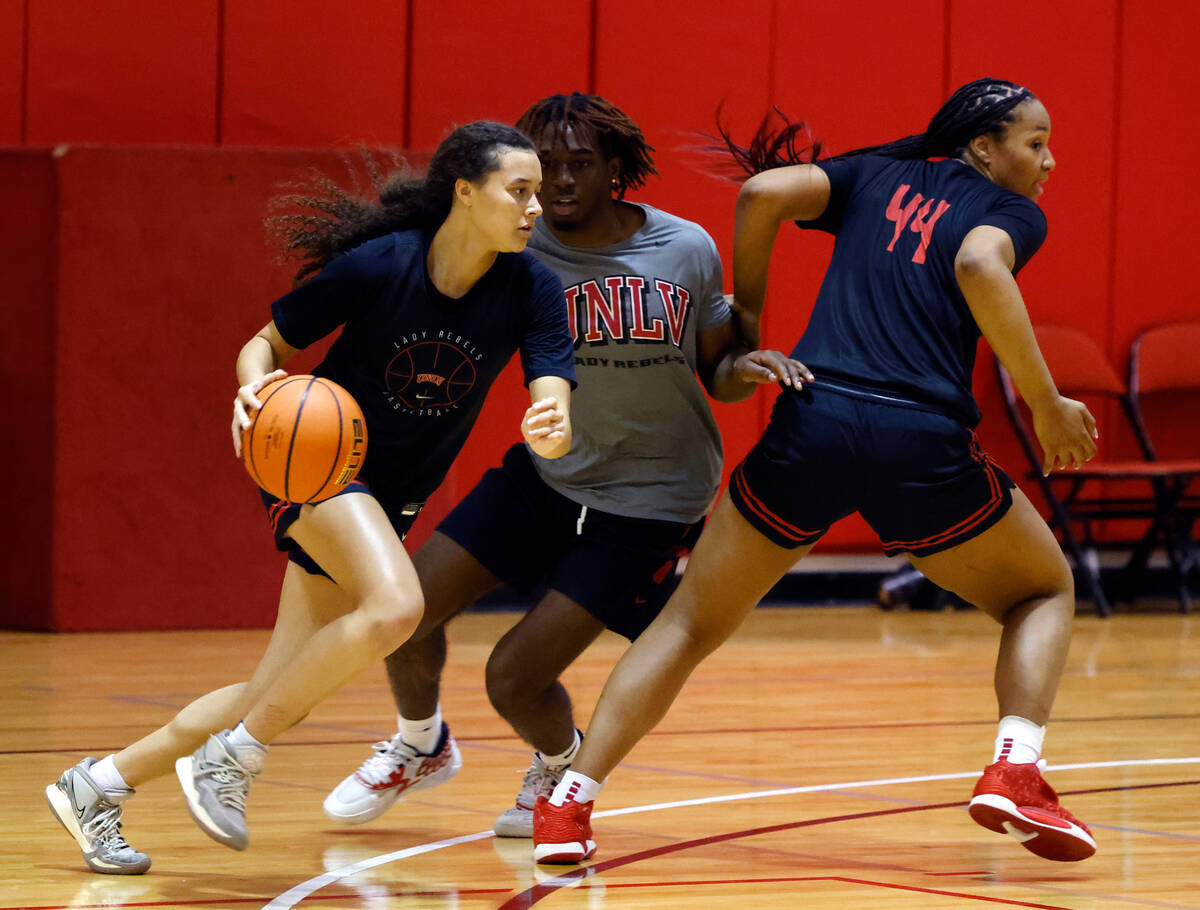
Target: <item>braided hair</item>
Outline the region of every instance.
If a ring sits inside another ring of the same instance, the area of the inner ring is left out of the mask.
[[[565,133],[568,128],[584,133],[599,143],[601,154],[607,162],[618,157],[621,165],[614,187],[616,198],[621,200],[627,191],[644,186],[648,175],[658,175],[652,160],[653,147],[648,144],[640,128],[630,117],[610,102],[599,96],[574,92],[570,95],[556,94],[534,103],[517,121],[516,127],[532,137],[540,137],[548,126],[556,130],[556,141],[565,144]]]
[[[1019,104],[1036,98],[1029,89],[1009,81],[985,77],[959,87],[932,117],[925,131],[883,144],[859,148],[837,155],[833,159],[872,154],[897,159],[951,158],[960,156],[974,137],[985,134],[1003,138],[1007,125],[1013,121],[1012,112]],[[749,175],[773,168],[818,161],[823,144],[812,139],[807,123],[792,121],[776,109],[765,118],[747,146],[743,147],[733,141],[728,130],[718,122],[718,131],[727,151],[732,155],[737,165]],[[772,121],[777,117],[783,124],[775,129]]]
[[[314,172],[307,183],[296,187],[299,192],[288,193],[272,200],[271,209],[279,213],[266,218],[267,231],[281,244],[284,258],[301,260],[293,282],[298,285],[338,256],[371,239],[411,228],[437,229],[448,216],[452,206],[456,181],[461,178],[475,184],[499,169],[502,152],[513,149],[536,151],[528,136],[506,124],[490,121],[476,121],[456,128],[437,147],[422,178],[415,175],[405,160],[393,154],[393,170],[385,175],[372,155],[364,150],[364,161],[377,202],[365,197],[360,181],[351,166],[352,190],[348,190],[320,172]]]

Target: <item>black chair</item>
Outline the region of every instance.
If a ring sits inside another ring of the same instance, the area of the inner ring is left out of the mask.
[[[1178,530],[1187,520],[1182,515],[1193,480],[1200,475],[1200,460],[1181,462],[1152,460],[1151,451],[1142,447],[1142,459],[1111,461],[1099,456],[1081,469],[1042,475],[1040,450],[1010,376],[997,359],[996,368],[1007,414],[1031,468],[1027,476],[1038,484],[1050,510],[1050,522],[1065,551],[1078,570],[1100,616],[1111,614],[1111,603],[1101,583],[1099,548],[1132,548],[1122,576],[1124,600],[1134,601],[1151,552],[1162,546],[1178,579],[1181,610],[1190,610],[1190,596],[1184,577],[1188,556],[1180,548]],[[1116,400],[1142,446],[1136,408],[1124,382],[1093,340],[1080,330],[1064,327],[1036,326],[1038,344],[1061,394],[1093,401],[1100,399]],[[1095,523],[1114,519],[1134,519],[1147,522],[1144,532],[1134,540],[1100,540]]]

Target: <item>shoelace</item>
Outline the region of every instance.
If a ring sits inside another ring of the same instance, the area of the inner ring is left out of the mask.
[[[377,784],[385,782],[402,766],[415,759],[421,754],[413,747],[406,743],[398,735],[392,739],[378,742],[373,745],[374,753],[365,760],[358,771],[358,775],[369,784]]]
[[[562,776],[562,769],[551,768],[535,758],[523,779],[522,786],[517,798],[517,805],[531,809],[534,805],[539,795],[550,797]]]
[[[106,801],[99,801],[96,806],[103,807],[89,820],[82,825],[81,829],[86,837],[115,851],[133,850],[120,832],[122,811],[119,805],[113,804]]]
[[[252,775],[231,757],[224,756],[216,761],[204,757],[199,760],[198,776],[208,776],[217,783],[216,796],[220,804],[244,812]]]

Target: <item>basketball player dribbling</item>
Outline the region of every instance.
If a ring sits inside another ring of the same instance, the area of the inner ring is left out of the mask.
[[[283,502],[263,494],[278,545],[289,556],[271,642],[250,680],[209,693],[186,706],[165,726],[112,756],[82,761],[45,790],[51,809],[77,842],[91,870],[136,875],[149,869],[151,858],[128,845],[121,833],[122,806],[139,784],[176,769],[192,817],[210,837],[239,851],[248,845],[245,810],[251,780],[262,770],[269,744],[357,672],[392,651],[416,629],[424,608],[420,584],[401,542],[428,495],[438,487],[469,433],[492,381],[518,349],[532,401],[520,429],[535,459],[561,457],[570,447],[569,397],[574,378],[573,351],[562,309],[562,285],[556,276],[524,251],[539,214],[540,161],[529,137],[504,124],[480,121],[457,128],[438,146],[424,179],[397,173],[381,185],[379,204],[339,194],[335,200],[307,197],[309,213],[282,220],[286,249],[300,251],[302,283],[272,305],[272,319],[239,353],[232,433],[236,451],[261,387],[284,374],[281,368],[295,352],[342,328],[316,372],[346,387],[365,413],[370,444],[360,475],[347,489],[315,505]]]
[[[441,783],[456,774],[462,760],[439,706],[439,682],[446,655],[445,622],[505,582],[537,597],[536,604],[502,638],[487,661],[486,684],[491,703],[536,752],[514,804],[498,817],[493,828],[499,836],[530,837],[534,800],[550,793],[580,745],[569,696],[558,677],[606,627],[633,640],[655,616],[674,586],[675,563],[691,547],[713,502],[721,472],[721,441],[704,392],[726,402],[747,398],[759,383],[779,381],[796,389],[809,377],[805,367],[775,351],[749,351],[738,342],[722,288],[721,264],[714,242],[700,226],[623,196],[653,175],[652,150],[634,121],[604,98],[576,93],[548,97],[532,105],[516,124],[534,138],[543,167],[543,218],[535,228],[529,250],[563,280],[567,318],[577,347],[578,388],[573,396],[574,444],[569,454],[552,462],[533,458],[525,446],[514,446],[460,503],[413,558],[426,599],[426,614],[414,636],[386,660],[399,717],[399,730],[328,795],[323,807],[333,819],[352,825],[374,819],[407,792]]]
[[[1062,806],[1038,769],[1047,721],[1066,658],[1075,604],[1071,572],[1054,537],[1033,506],[980,449],[972,431],[980,417],[970,386],[978,338],[985,336],[1031,408],[1047,470],[1081,466],[1095,454],[1095,422],[1083,404],[1060,396],[1040,354],[1015,277],[1046,237],[1046,222],[1036,201],[1055,164],[1049,150],[1050,117],[1029,89],[1003,80],[981,79],[960,87],[933,117],[924,133],[814,163],[799,163],[790,153],[801,124],[789,124],[777,135],[765,125],[748,149],[728,145],[751,175],[738,196],[734,247],[734,299],[749,314],[762,312],[772,246],[782,221],[835,234],[837,243],[808,327],[794,351],[819,377],[801,390],[784,389],[761,440],[737,469],[693,553],[679,587],[657,619],[623,656],[605,686],[580,752],[550,798],[539,799],[534,815],[535,859],[550,863],[576,863],[595,853],[589,814],[603,782],[635,744],[662,718],[695,666],[732,634],[751,609],[836,520],[857,510],[875,528],[889,553],[906,552],[925,576],[984,610],[1002,627],[995,679],[1000,719],[992,757],[970,800],[970,816],[989,830],[1013,835],[1030,852],[1053,861],[1081,861],[1097,849],[1090,831]]]

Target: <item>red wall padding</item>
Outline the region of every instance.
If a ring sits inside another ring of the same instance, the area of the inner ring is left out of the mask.
[[[17,293],[3,303],[28,333],[4,344],[6,376],[16,376],[15,427],[52,414],[53,452],[14,462],[30,481],[8,495],[30,530],[5,558],[6,604],[36,626],[112,628],[260,625],[270,622],[279,571],[248,483],[229,454],[226,429],[236,348],[267,319],[267,302],[287,286],[287,269],[273,267],[258,224],[276,183],[313,160],[340,174],[337,157],[268,149],[409,145],[418,161],[454,124],[481,117],[512,121],[530,101],[554,91],[591,90],[612,98],[638,120],[656,150],[660,175],[635,197],[701,222],[713,235],[729,267],[735,190],[696,149],[721,103],[736,135],[747,136],[771,104],[807,121],[831,153],[921,130],[949,90],[967,79],[990,74],[1028,83],[1045,101],[1055,122],[1052,146],[1059,164],[1043,202],[1051,226],[1046,246],[1020,279],[1034,321],[1085,328],[1123,372],[1131,339],[1147,326],[1200,316],[1189,268],[1200,187],[1188,175],[1197,126],[1185,113],[1200,89],[1200,60],[1191,37],[1200,32],[1200,6],[1184,0],[1147,4],[1102,0],[1086,8],[1012,0],[1005,20],[1037,23],[1030,40],[1008,40],[989,10],[968,0],[911,0],[900,17],[884,0],[845,0],[839,4],[706,0],[595,0],[552,7],[526,0],[485,8],[469,0],[360,0],[350,14],[310,0],[239,5],[212,0],[177,8],[130,0],[117,17],[92,3],[0,0],[0,144],[38,146],[88,141],[113,147],[0,154],[4,195],[30,213],[4,227]],[[764,341],[787,351],[804,328],[830,249],[829,238],[783,227],[773,260]],[[527,397],[515,369],[503,374],[463,455],[409,539],[414,544],[515,438]],[[984,446],[1017,478],[1027,469],[1002,413],[985,344],[976,375]],[[773,394],[767,389],[748,404],[713,405],[725,436],[728,474],[764,426]],[[1155,413],[1170,450],[1188,452],[1198,444],[1193,404]],[[873,533],[853,518],[833,529],[822,548],[878,552]],[[1105,455],[1132,454],[1117,410],[1099,412]],[[95,590],[123,591],[118,615],[96,615]],[[36,367],[56,363],[48,380]]]
[[[361,144],[402,147],[405,127],[407,6],[404,2],[333,4],[320,0],[260,0],[254,3],[225,3],[223,60],[221,142],[232,145],[328,147]]]
[[[51,565],[52,627],[63,630],[259,626],[271,624],[281,570],[254,487],[233,456],[229,428],[235,383],[234,361],[241,344],[270,319],[269,301],[287,288],[289,269],[272,265],[261,222],[267,199],[284,179],[315,163],[329,170],[338,163],[331,154],[209,149],[71,147],[53,159],[58,191],[55,401],[46,411],[54,432]],[[313,358],[300,355],[297,371]]]
[[[24,15],[26,0],[0,0],[0,145],[20,145],[24,139],[22,134],[24,101],[25,42]]]
[[[219,55],[218,0],[169,5],[155,0],[124,0],[119,4],[96,3],[91,0],[63,0],[53,3],[29,3],[27,109],[27,142],[39,144],[70,142],[141,143],[213,143],[216,139],[216,116]]]
[[[50,552],[54,536],[52,524],[53,475],[59,432],[55,420],[54,396],[58,380],[55,340],[56,218],[57,209],[54,164],[48,150],[27,149],[0,153],[0,185],[9,217],[0,219],[0,248],[4,255],[5,292],[0,295],[0,316],[6,329],[0,333],[0,385],[3,389],[3,420],[0,424],[0,447],[4,451],[5,483],[0,486],[0,509],[8,529],[0,561],[0,628],[50,628]]]

